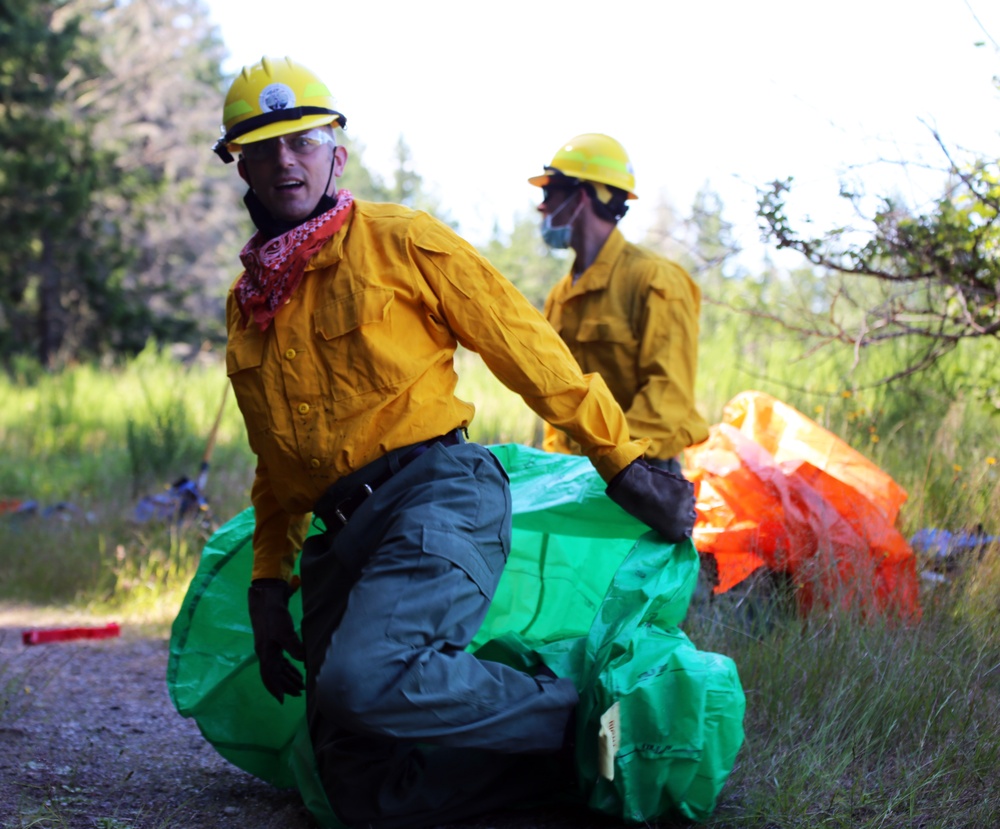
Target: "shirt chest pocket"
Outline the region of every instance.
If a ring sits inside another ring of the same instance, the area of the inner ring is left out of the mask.
[[[271,429],[271,417],[262,372],[264,342],[260,337],[240,335],[232,336],[227,346],[226,355],[227,372],[250,436]]]
[[[585,319],[581,323],[576,336],[578,342],[597,344],[606,343],[620,345],[634,345],[636,340],[626,320],[615,318],[602,318]]]
[[[380,391],[387,394],[423,371],[420,344],[427,338],[416,317],[410,318],[392,290],[384,288],[368,288],[320,307],[313,314],[318,356],[322,363],[323,374],[330,381],[329,396],[340,406],[342,415],[345,403],[368,393]],[[367,404],[359,404],[358,408],[365,408]]]

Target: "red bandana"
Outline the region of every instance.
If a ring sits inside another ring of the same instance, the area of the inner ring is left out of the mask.
[[[252,317],[262,331],[266,330],[277,312],[299,285],[308,261],[342,226],[349,214],[354,200],[350,190],[342,189],[338,192],[336,205],[331,209],[281,235],[265,241],[258,230],[247,243],[239,255],[246,270],[235,286],[235,297],[245,320]]]

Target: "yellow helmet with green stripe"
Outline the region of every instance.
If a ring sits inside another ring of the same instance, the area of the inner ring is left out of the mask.
[[[233,160],[232,152],[238,152],[240,146],[330,124],[346,127],[346,118],[334,108],[334,100],[328,88],[316,74],[290,58],[274,59],[263,57],[260,62],[243,68],[233,81],[226,97],[223,114],[222,136],[213,149],[227,163]]]
[[[528,179],[529,183],[541,187],[547,186],[554,175],[559,174],[563,176],[618,188],[626,192],[628,200],[638,198],[634,191],[635,181],[632,166],[622,145],[614,139],[606,135],[593,133],[576,136],[558,150],[542,175],[535,176]]]

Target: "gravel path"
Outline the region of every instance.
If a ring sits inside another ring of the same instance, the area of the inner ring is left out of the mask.
[[[317,825],[294,791],[279,791],[230,764],[202,737],[194,721],[180,717],[171,703],[166,684],[168,644],[164,637],[144,637],[124,626],[121,638],[24,646],[20,635],[30,617],[35,628],[63,624],[103,625],[104,620],[71,621],[0,609],[0,827],[7,829],[34,827],[65,827],[75,829],[316,829]],[[540,810],[489,815],[463,826],[469,829],[605,829],[621,825],[589,811]]]
[[[111,640],[57,643],[27,647],[21,644],[20,628],[0,627],[0,700],[7,696],[8,708],[0,714],[0,825],[6,827],[57,826],[105,829],[181,829],[185,827],[313,829],[316,825],[295,792],[280,792],[237,768],[221,757],[201,735],[195,723],[178,715],[169,698],[165,678],[168,649],[166,640],[123,637]]]

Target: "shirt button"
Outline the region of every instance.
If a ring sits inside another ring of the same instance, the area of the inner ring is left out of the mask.
[[[315,469],[320,467],[321,463],[319,459],[313,458],[310,462],[311,467]]]
[[[290,347],[285,353],[285,357],[288,359],[293,359],[296,355],[296,350]]]
[[[309,404],[305,403],[301,403],[298,407],[299,414],[304,414],[308,412],[310,408]]]

